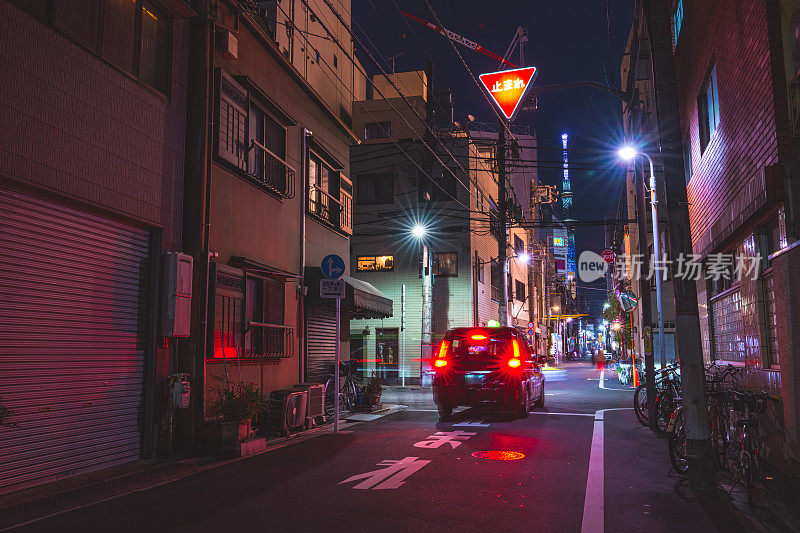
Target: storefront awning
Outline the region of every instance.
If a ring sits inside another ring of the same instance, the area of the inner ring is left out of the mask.
[[[341,277],[347,285],[346,301],[350,309],[351,318],[357,319],[370,318],[387,318],[393,316],[393,302],[380,291],[369,283],[346,275]]]

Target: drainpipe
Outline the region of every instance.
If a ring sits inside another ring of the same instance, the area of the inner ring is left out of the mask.
[[[301,200],[300,205],[301,228],[300,237],[300,264],[299,268],[300,280],[300,284],[298,288],[299,296],[299,300],[297,321],[298,327],[299,359],[301,362],[299,368],[299,379],[302,384],[306,379],[305,340],[304,310],[305,280],[304,272],[306,252],[306,216],[305,211],[307,200],[306,196],[307,136],[313,133],[302,126],[300,133],[301,133],[300,144],[301,151],[300,156],[300,196]]]
[[[213,167],[214,111],[214,91],[215,87],[214,74],[215,28],[216,6],[212,1],[208,14],[209,38],[207,56],[208,69],[206,73],[207,79],[206,109],[207,116],[205,158],[205,196],[203,232],[203,250],[204,284],[202,288],[200,301],[203,309],[202,334],[203,343],[199,351],[201,363],[198,367],[203,369],[195,378],[198,388],[198,394],[200,401],[197,407],[197,420],[201,425],[204,421],[204,410],[206,371],[207,345],[209,329],[208,324],[208,298],[210,283],[210,272],[211,252],[210,248],[212,171]]]

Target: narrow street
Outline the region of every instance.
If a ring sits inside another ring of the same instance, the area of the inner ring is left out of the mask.
[[[473,409],[461,410],[446,422],[439,422],[429,390],[386,390],[385,401],[407,404],[409,408],[374,421],[357,424],[339,435],[323,435],[189,477],[168,485],[136,493],[30,524],[17,531],[221,531],[244,530],[275,531],[421,531],[435,526],[440,531],[498,531],[502,530],[581,531],[733,531],[741,530],[722,513],[703,508],[692,499],[687,486],[671,473],[665,443],[637,424],[630,406],[631,392],[615,380],[606,380],[601,389],[597,371],[587,363],[566,363],[562,368],[547,370],[546,408],[538,408],[525,420]],[[389,467],[388,461],[406,460],[412,466],[404,472],[380,478],[352,477]],[[517,460],[477,459],[472,453],[490,451],[524,454]],[[603,487],[586,487],[589,473],[602,475]],[[593,440],[604,447],[604,460],[591,456]],[[450,438],[431,438],[439,432],[448,433]],[[606,410],[599,423],[598,410]]]

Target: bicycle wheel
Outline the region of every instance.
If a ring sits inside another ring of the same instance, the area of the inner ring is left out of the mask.
[[[643,384],[638,386],[634,395],[634,408],[637,418],[643,426],[648,426],[648,419],[646,386]]]
[[[727,465],[726,453],[727,441],[724,429],[724,421],[718,409],[713,404],[708,413],[710,428],[710,435],[712,451],[713,452],[716,466],[719,470],[725,469]]]
[[[665,392],[657,398],[655,409],[656,413],[656,423],[654,429],[657,434],[664,434],[668,431],[674,409],[673,400],[669,392]]]
[[[334,415],[335,407],[335,393],[334,389],[335,387],[334,380],[335,379],[331,378],[326,381],[325,386],[325,409],[326,417],[331,417]]]
[[[673,431],[670,435],[669,442],[669,450],[670,460],[675,470],[678,474],[685,475],[688,471],[688,461],[685,429],[683,411],[679,410],[676,414],[676,418]]]
[[[744,479],[746,486],[747,498],[749,506],[754,509],[757,505],[757,485],[760,481],[760,472],[758,462],[757,433],[748,436],[745,441],[745,445],[746,453],[748,458],[744,465]]]
[[[355,384],[350,378],[344,380],[342,391],[342,406],[351,412],[355,411],[357,400],[357,389]]]

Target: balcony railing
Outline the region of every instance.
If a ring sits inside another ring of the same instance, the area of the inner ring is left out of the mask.
[[[343,194],[341,201],[319,187],[315,185],[309,186],[308,204],[307,208],[309,214],[313,215],[325,221],[347,233],[352,235],[352,198]]]
[[[295,194],[295,172],[287,162],[272,152],[258,141],[252,140],[248,151],[253,152],[253,169],[247,174],[264,187],[273,191],[286,198],[293,198]]]
[[[245,359],[283,359],[293,357],[293,328],[285,325],[257,322],[249,322],[246,331],[246,346],[243,357]]]

